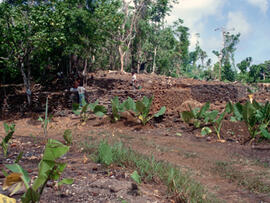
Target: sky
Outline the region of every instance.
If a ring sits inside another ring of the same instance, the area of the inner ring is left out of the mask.
[[[270,59],[270,0],[179,0],[179,3],[174,6],[171,13],[166,19],[167,23],[170,24],[180,18],[184,20],[184,25],[190,29],[190,39],[191,43],[190,50],[194,50],[196,42],[199,41],[200,47],[207,52],[208,56],[214,61],[217,61],[217,57],[212,53],[212,50],[220,50],[222,46],[222,36],[221,31],[215,31],[215,29],[223,27],[233,34],[240,33],[240,40],[235,53],[235,62],[238,63],[247,57],[252,57],[253,61],[253,64],[258,64]],[[199,37],[195,34],[199,32]]]

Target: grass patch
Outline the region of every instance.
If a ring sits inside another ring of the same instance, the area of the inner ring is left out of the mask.
[[[270,192],[270,185],[261,181],[259,177],[251,175],[250,172],[243,172],[236,169],[232,167],[230,163],[226,162],[218,161],[220,162],[216,162],[216,164],[214,168],[213,167],[213,171],[222,177],[223,177],[230,180],[230,181],[235,182],[239,185],[240,185],[253,192],[257,192],[269,194]]]
[[[167,186],[168,193],[174,197],[178,197],[177,202],[191,202],[198,203],[221,202],[206,191],[202,185],[196,182],[187,174],[180,171],[181,170],[168,163],[159,161],[156,161],[154,157],[148,157],[137,153],[130,149],[124,147],[122,143],[117,143],[113,145],[109,145],[107,141],[102,140],[98,143],[90,144],[85,144],[89,148],[85,150],[93,154],[89,154],[96,162],[104,164],[107,166],[114,164],[124,167],[132,168],[132,169],[137,171],[143,182],[152,182],[158,178],[161,182]]]

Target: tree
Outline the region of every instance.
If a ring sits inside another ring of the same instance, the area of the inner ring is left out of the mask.
[[[32,70],[31,62],[34,58],[34,55],[37,55],[45,51],[49,51],[51,43],[57,44],[61,44],[65,39],[61,32],[59,31],[63,25],[62,19],[59,14],[56,18],[55,13],[52,9],[52,5],[43,3],[36,5],[29,3],[14,5],[5,2],[1,4],[2,15],[1,16],[2,36],[5,40],[3,47],[5,47],[7,57],[5,59],[9,65],[14,68],[16,67],[21,73],[26,91],[27,99],[29,106],[31,103],[31,68]]]
[[[252,58],[251,57],[247,57],[247,58],[243,60],[239,63],[237,65],[238,69],[242,72],[241,73],[245,74],[250,66],[252,62]]]
[[[239,43],[240,39],[240,33],[236,34],[237,35],[231,34],[229,33],[231,32],[226,32],[223,28],[222,32],[223,38],[223,47],[221,51],[215,51],[214,49],[213,54],[215,54],[219,59],[219,78],[221,81],[221,77],[222,67],[226,66],[229,67],[228,64],[227,64],[228,62],[231,66],[230,67],[234,67],[235,70],[234,54],[236,50],[236,45]]]

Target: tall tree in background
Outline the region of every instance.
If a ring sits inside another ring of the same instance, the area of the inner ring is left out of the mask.
[[[236,47],[240,40],[240,33],[239,33],[235,35],[228,32],[223,32],[224,41],[223,42],[223,47],[221,51],[220,52],[214,50],[213,53],[219,58],[220,72],[219,74],[221,78],[221,72],[225,70],[221,70],[225,65],[225,63],[227,68],[228,68],[230,63],[230,68],[234,67],[234,70],[232,71],[236,71],[235,64],[234,56],[236,49]]]

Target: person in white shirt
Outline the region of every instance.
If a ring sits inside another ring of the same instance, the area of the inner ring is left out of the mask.
[[[132,74],[132,85],[136,90],[136,85],[137,81],[136,74],[134,71]]]

